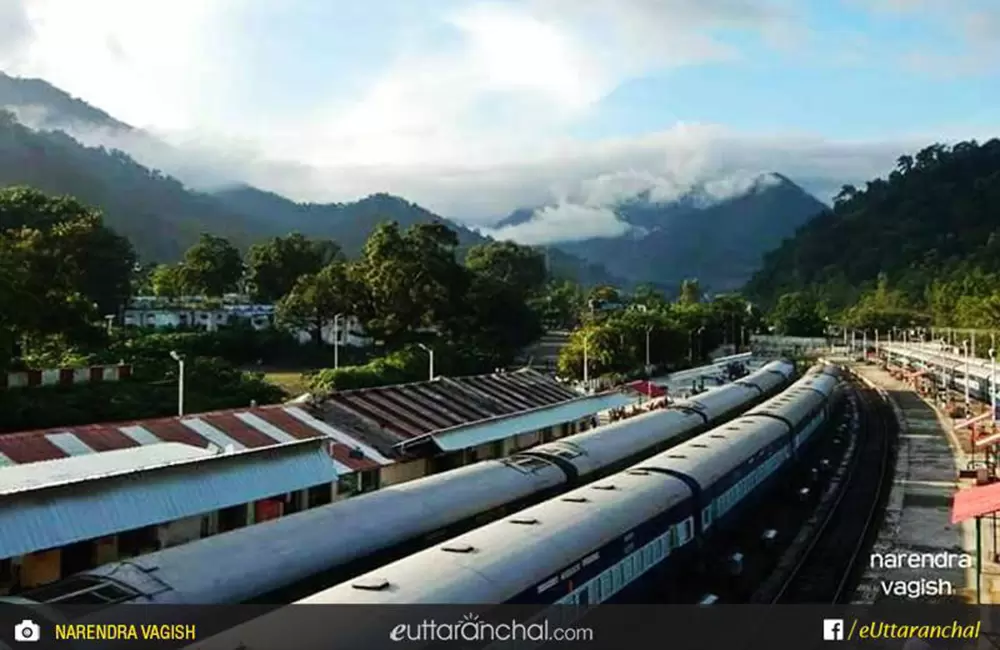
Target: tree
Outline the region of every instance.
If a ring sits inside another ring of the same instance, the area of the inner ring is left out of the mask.
[[[472,247],[467,254],[466,267],[472,272],[501,284],[516,294],[526,299],[540,291],[545,285],[547,274],[544,255],[532,248],[507,241],[492,242]]]
[[[150,286],[154,295],[165,298],[175,299],[185,295],[185,287],[186,275],[183,268],[180,264],[169,265],[165,264],[155,266],[150,273],[149,280]]]
[[[235,291],[243,274],[243,263],[239,250],[226,239],[206,233],[202,233],[197,243],[187,250],[183,259],[182,270],[185,288],[212,297],[220,297],[226,293]]]
[[[383,340],[391,347],[401,345],[420,329],[434,329],[444,332],[462,318],[461,299],[468,285],[468,272],[454,259],[458,243],[457,235],[444,225],[436,223],[413,225],[403,234],[396,222],[382,223],[367,240],[361,260],[350,268],[355,281],[365,289],[358,306],[358,315],[363,321],[364,329],[372,335]]]
[[[678,302],[682,304],[693,304],[701,302],[702,295],[699,283],[697,279],[685,279],[681,284],[678,298]]]
[[[778,303],[770,315],[770,319],[778,334],[788,336],[820,336],[824,334],[826,329],[826,323],[815,300],[806,293],[797,292],[784,294],[779,298]]]
[[[532,300],[532,304],[536,312],[540,314],[543,322],[547,327],[555,329],[572,329],[578,325],[586,306],[585,296],[582,288],[573,282],[565,281],[554,281],[548,284],[541,294]]]
[[[105,313],[117,313],[130,294],[131,273],[136,259],[128,242],[104,226],[101,214],[68,197],[51,197],[33,189],[16,187],[0,191],[0,252],[5,259],[2,272],[9,282],[2,293],[0,308],[9,313],[3,320],[7,338],[38,338],[58,335],[70,342],[89,340],[94,336],[93,323]]]
[[[341,257],[341,251],[333,241],[311,240],[296,232],[284,237],[276,237],[264,243],[255,244],[250,247],[246,256],[247,280],[251,293],[255,300],[268,303],[275,302],[290,292],[300,277],[311,274],[317,274],[327,265]]]
[[[668,303],[666,297],[653,284],[644,283],[636,287],[632,294],[630,302],[634,305],[640,305],[648,309],[663,309]]]
[[[279,322],[288,326],[298,327],[309,330],[317,344],[322,344],[322,329],[333,323],[338,314],[347,317],[351,316],[359,296],[359,289],[352,277],[347,264],[342,261],[334,261],[326,266],[318,273],[301,276],[296,282],[291,291],[278,301],[276,308],[276,315]]]

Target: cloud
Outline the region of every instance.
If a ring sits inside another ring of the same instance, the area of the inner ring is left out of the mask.
[[[25,44],[31,41],[34,36],[34,31],[23,3],[18,0],[0,0],[0,60],[12,60],[19,55]]]
[[[451,218],[486,228],[518,207],[548,206],[523,237],[542,239],[556,227],[595,236],[623,231],[608,206],[644,191],[665,202],[701,182],[707,200],[734,192],[763,172],[781,171],[826,200],[844,183],[858,183],[889,170],[898,154],[940,139],[939,134],[890,137],[878,142],[843,142],[809,134],[739,132],[717,124],[682,124],[642,135],[586,141],[570,135],[599,111],[603,100],[630,81],[693,64],[741,61],[744,43],[754,40],[785,49],[808,33],[801,0],[513,0],[506,2],[444,2],[410,20],[405,36],[391,39],[388,55],[351,84],[330,70],[369,66],[370,60],[329,54],[329,42],[390,40],[377,31],[352,34],[353,23],[287,26],[302,42],[283,41],[275,47],[303,53],[292,68],[262,51],[278,29],[260,12],[274,9],[266,0],[0,0],[0,66],[16,74],[40,76],[145,132],[124,133],[73,125],[73,135],[85,143],[125,149],[146,165],[171,172],[192,186],[210,189],[238,179],[304,201],[344,201],[382,190],[398,194]],[[280,102],[276,88],[296,86],[322,98],[303,108]],[[280,20],[295,21],[299,9],[336,4],[337,0],[288,0]],[[413,3],[379,0],[379,11],[402,11]],[[356,0],[341,0],[333,15],[340,15]]]
[[[612,237],[623,235],[631,230],[631,226],[621,221],[611,209],[599,207],[592,207],[569,203],[561,203],[557,205],[545,207],[536,211],[532,220],[523,224],[491,230],[483,229],[484,233],[499,239],[509,239],[524,244],[535,245],[553,242],[579,241],[593,238]]]

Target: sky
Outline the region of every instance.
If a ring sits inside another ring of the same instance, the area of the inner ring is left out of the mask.
[[[147,130],[230,176],[303,201],[353,200],[378,190],[397,194],[453,219],[487,227],[516,208],[549,206],[539,213],[558,231],[575,230],[574,237],[603,235],[621,227],[609,209],[614,202],[647,189],[667,198],[702,180],[729,187],[762,172],[781,172],[826,201],[843,183],[859,183],[890,170],[897,156],[935,142],[1000,135],[1000,2],[990,0],[453,0],[0,0],[0,70],[17,76],[40,77],[131,125]],[[530,239],[553,237],[535,224]]]

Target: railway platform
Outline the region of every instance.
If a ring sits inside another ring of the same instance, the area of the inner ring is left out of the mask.
[[[983,518],[981,543],[982,575],[977,596],[976,533],[974,520],[951,525],[952,500],[956,491],[975,484],[974,479],[959,479],[959,470],[967,467],[969,459],[961,438],[954,430],[955,422],[917,392],[914,386],[893,376],[878,366],[855,362],[851,367],[861,377],[887,393],[900,424],[900,429],[893,487],[886,508],[884,520],[870,554],[869,563],[856,592],[855,603],[891,601],[939,602],[1000,603],[1000,563],[996,562],[996,532],[991,517]]]

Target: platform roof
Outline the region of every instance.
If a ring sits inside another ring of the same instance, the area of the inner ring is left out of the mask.
[[[973,487],[960,490],[955,493],[953,500],[951,523],[955,524],[975,517],[979,517],[1000,511],[1000,482],[986,485]]]
[[[315,438],[256,449],[217,453],[202,458],[192,453],[186,460],[181,453],[161,453],[161,466],[141,471],[127,471],[127,465],[117,466],[103,454],[35,463],[33,467],[49,477],[52,481],[29,484],[11,480],[8,487],[12,488],[0,501],[0,558],[11,557],[194,516],[336,481],[337,473],[329,458],[324,439]],[[105,476],[82,475],[72,467],[85,462],[98,463]],[[23,475],[25,467],[0,468],[0,478],[6,471]],[[79,480],[87,481],[85,490]]]
[[[581,397],[569,402],[538,408],[528,412],[505,416],[500,416],[449,429],[433,432],[424,436],[401,443],[400,449],[413,448],[432,442],[437,451],[447,452],[470,448],[496,441],[583,419],[609,409],[636,403],[641,397],[635,393],[612,392],[591,396]]]
[[[464,377],[438,377],[433,380],[396,385],[334,392],[326,398],[327,405],[375,424],[381,433],[391,436],[393,445],[438,431],[460,427],[488,419],[516,414],[568,402],[579,397],[578,392],[530,368],[515,371]]]
[[[153,446],[157,449],[164,449],[161,444],[171,442],[203,449],[232,449],[236,451],[273,446],[304,439],[327,438],[330,454],[339,474],[372,469],[394,462],[370,445],[342,430],[311,415],[306,409],[296,405],[274,405],[245,409],[235,409],[175,417],[63,427],[6,434],[0,434],[0,468],[68,458],[103,456],[104,452]],[[150,455],[139,452],[117,458],[131,458],[141,465]],[[103,461],[94,459],[88,465],[97,470]]]

